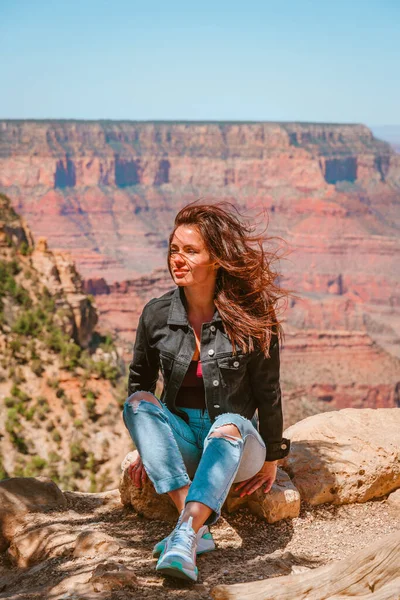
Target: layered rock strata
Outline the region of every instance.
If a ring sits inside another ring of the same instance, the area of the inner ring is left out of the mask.
[[[257,223],[268,223],[272,250],[286,240],[287,257],[280,262],[282,284],[299,295],[289,306],[285,324],[287,332],[319,332],[346,331],[355,336],[348,344],[358,348],[358,337],[367,333],[375,345],[370,358],[384,351],[400,359],[400,157],[389,144],[374,137],[369,129],[361,125],[294,123],[172,123],[45,121],[1,121],[0,126],[0,190],[6,190],[37,235],[45,235],[51,248],[69,249],[86,281],[86,291],[95,295],[103,329],[116,330],[127,345],[133,342],[139,313],[147,300],[163,293],[173,285],[165,266],[167,244],[175,213],[184,204],[197,198],[232,201]],[[338,392],[336,407],[343,406],[343,401],[358,404],[361,398],[367,407],[375,397],[374,406],[393,406],[398,394],[398,380],[377,362],[369,362],[368,384],[359,379],[357,391]],[[333,355],[330,370],[316,379],[320,368],[312,365],[318,354],[303,349],[303,356],[307,354],[307,395],[312,405],[312,385],[342,387],[340,351],[332,337],[332,345],[326,344],[327,357]],[[297,400],[302,394],[304,378],[300,373]],[[349,368],[360,359],[349,353]],[[285,351],[288,364],[292,364],[289,344]],[[292,370],[288,379],[295,380]]]

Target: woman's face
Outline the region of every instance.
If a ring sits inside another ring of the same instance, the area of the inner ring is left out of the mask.
[[[181,225],[176,230],[172,239],[169,252],[170,265],[175,283],[180,286],[187,286],[195,284],[203,284],[215,281],[217,272],[216,263],[212,262],[210,255],[204,244],[203,238],[195,226]]]

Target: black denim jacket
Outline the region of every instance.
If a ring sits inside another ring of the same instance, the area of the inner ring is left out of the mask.
[[[275,335],[270,350],[270,358],[266,358],[260,350],[245,354],[236,346],[237,354],[233,355],[231,343],[225,331],[221,317],[216,309],[211,322],[203,323],[201,329],[200,352],[207,410],[213,422],[218,415],[229,412],[238,413],[251,420],[258,409],[259,431],[267,447],[266,461],[285,457],[290,451],[290,441],[282,437],[283,424],[281,400],[279,343]],[[175,400],[196,349],[194,332],[189,322],[184,304],[183,288],[177,287],[158,298],[151,299],[145,306],[139,321],[134,348],[133,359],[129,367],[128,395],[140,390],[154,393],[160,368],[164,379],[164,386],[160,400],[173,412],[187,421],[187,415],[175,405]]]

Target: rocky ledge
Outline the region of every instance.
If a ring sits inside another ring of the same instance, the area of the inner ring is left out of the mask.
[[[142,493],[141,515],[131,507],[139,497],[126,480],[127,461],[123,462],[121,488],[97,494],[62,491],[47,478],[10,478],[0,483],[1,554],[0,563],[0,598],[18,600],[37,600],[44,597],[60,600],[67,598],[116,600],[146,598],[154,600],[167,591],[168,598],[202,599],[243,598],[254,588],[255,598],[277,598],[289,600],[292,587],[326,577],[327,569],[349,570],[352,574],[338,597],[375,598],[378,592],[380,600],[393,600],[400,591],[397,569],[400,534],[399,466],[400,447],[397,435],[400,411],[383,409],[377,411],[345,410],[304,420],[286,432],[292,437],[293,453],[280,465],[287,483],[292,476],[291,495],[296,487],[301,498],[294,513],[280,512],[280,518],[270,518],[274,499],[280,507],[286,505],[285,494],[279,492],[280,482],[262,502],[257,492],[248,499],[245,508],[226,504],[221,520],[211,529],[218,548],[212,554],[199,557],[200,580],[195,586],[170,579],[164,580],[155,574],[151,552],[153,545],[168,533],[172,526],[164,521],[172,516],[171,507],[160,497],[159,507],[149,513],[149,488]],[[325,587],[314,591],[313,600],[330,599]],[[354,574],[368,560],[368,582],[362,573],[354,583]],[[386,562],[375,571],[375,558],[384,554]],[[279,596],[267,594],[267,590],[275,585],[280,587]],[[337,488],[334,499],[328,489],[333,486]]]

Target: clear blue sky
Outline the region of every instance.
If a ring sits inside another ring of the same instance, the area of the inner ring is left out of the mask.
[[[359,122],[374,125],[400,124],[400,0],[241,0],[203,0],[196,2],[173,0],[79,0],[0,0],[0,28],[1,50],[0,73],[0,118],[60,118],[156,120],[290,120],[333,122]]]

